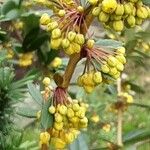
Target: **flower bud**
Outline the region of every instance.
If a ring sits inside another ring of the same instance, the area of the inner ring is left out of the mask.
[[[95,41],[93,40],[88,40],[87,43],[86,43],[88,48],[91,49],[92,49],[95,43]]]
[[[114,67],[117,63],[117,59],[113,56],[109,56],[107,62],[110,66]]]
[[[131,14],[132,12],[132,8],[131,3],[125,3],[124,6],[124,13],[127,14]]]
[[[102,65],[101,67],[101,71],[104,73],[108,73],[109,71],[109,67],[106,65]]]
[[[96,5],[98,1],[99,0],[88,0],[88,2],[92,5]]]
[[[118,48],[116,52],[119,54],[123,54],[124,56],[125,52],[125,48],[123,47],[119,47],[121,48]]]
[[[66,115],[67,113],[67,107],[65,105],[61,105],[58,109],[59,113],[63,115]]]
[[[75,38],[75,42],[80,45],[83,45],[85,41],[84,35],[82,34],[76,34]]]
[[[60,39],[51,39],[51,40],[50,44],[51,48],[56,50],[60,47],[62,39],[63,38],[58,38]]]
[[[46,144],[47,146],[50,140],[50,134],[47,132],[44,132],[40,133],[40,140],[41,144]]]
[[[53,30],[58,27],[58,23],[55,21],[53,22],[52,22],[48,24],[47,25],[47,31],[49,31]]]
[[[115,11],[115,14],[118,15],[122,16],[124,13],[124,8],[123,4],[117,4],[117,7]]]
[[[61,123],[63,119],[61,115],[59,113],[55,113],[55,120],[57,123]]]
[[[93,75],[93,79],[96,84],[98,84],[102,82],[102,77],[101,72],[97,71],[99,72],[95,72]]]
[[[100,7],[95,7],[92,12],[93,17],[94,16],[98,16],[100,12],[101,8],[100,10]]]
[[[86,85],[85,84],[84,89],[87,93],[89,93],[93,92],[94,88],[95,87],[90,85]]]
[[[101,11],[99,15],[99,21],[103,22],[107,22],[109,19],[109,15],[106,13],[102,11]]]
[[[136,26],[135,25],[135,17],[131,15],[126,18],[128,19],[126,19],[128,24],[132,27]]]
[[[140,7],[138,8],[137,9],[137,15],[139,18],[146,19],[148,16],[149,15],[147,9],[144,7]]]
[[[56,110],[54,106],[53,105],[49,107],[49,112],[52,114],[54,114]]]
[[[60,130],[59,131],[63,129],[63,122],[59,123],[54,122],[56,123],[54,123],[54,127],[56,130]]]
[[[76,33],[72,31],[69,32],[67,37],[69,41],[73,41],[75,39],[76,35]]]
[[[56,39],[60,37],[61,35],[61,30],[58,28],[57,28],[53,30],[51,36],[53,39]]]
[[[114,21],[113,23],[113,27],[115,31],[119,31],[118,32],[123,30],[124,26],[124,24],[122,20],[118,20],[120,21]]]
[[[58,15],[61,17],[65,16],[66,12],[65,10],[59,10]]]
[[[117,1],[115,0],[103,0],[102,3],[102,10],[107,13],[113,13],[115,10],[117,6]]]
[[[41,16],[40,21],[41,26],[42,25],[46,25],[51,22],[51,20],[48,14],[46,13],[45,13]]]
[[[61,44],[64,49],[68,48],[70,45],[70,41],[66,38],[64,39],[63,39]]]
[[[50,78],[48,77],[46,77],[42,80],[44,81],[42,81],[45,86],[49,86],[50,82]]]

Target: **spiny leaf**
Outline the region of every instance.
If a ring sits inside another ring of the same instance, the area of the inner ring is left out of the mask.
[[[122,46],[124,44],[122,42],[109,39],[100,39],[96,41],[96,44],[100,46],[103,46],[109,48],[116,49]]]
[[[123,136],[123,143],[125,144],[138,142],[139,141],[148,139],[150,136],[150,130],[148,129],[139,129],[132,131],[128,133]]]
[[[29,92],[32,97],[35,101],[36,102],[41,106],[42,106],[43,99],[41,94],[39,90],[35,88],[35,87],[32,83],[28,83],[28,86]]]
[[[52,127],[53,123],[53,116],[49,113],[48,108],[49,108],[51,104],[50,100],[48,101],[44,101],[42,106],[41,119],[41,128],[43,129],[47,129],[51,127]]]
[[[32,118],[36,118],[36,114],[38,111],[39,110],[34,110],[28,107],[21,107],[23,108],[19,108],[17,112],[18,115],[25,117]]]

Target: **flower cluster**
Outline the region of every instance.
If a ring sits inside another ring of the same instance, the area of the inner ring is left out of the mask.
[[[70,99],[68,104],[59,104],[56,106],[51,105],[49,108],[49,112],[53,115],[54,115],[54,124],[52,130],[50,131],[51,137],[54,139],[51,141],[56,141],[51,144],[54,145],[56,149],[57,148],[63,148],[67,145],[65,144],[69,144],[73,142],[80,132],[79,130],[87,127],[88,120],[85,116],[86,109],[86,105],[83,103],[79,103],[78,100],[72,100]],[[61,146],[63,147],[58,147],[56,142],[58,138],[62,143],[65,143]]]
[[[122,98],[125,102],[129,104],[132,103],[133,103],[133,96],[128,93],[124,92],[126,93],[119,93],[118,96]]]
[[[73,5],[66,5],[66,2],[63,2],[63,1],[57,5],[61,6],[56,10],[52,16],[50,16],[47,14],[46,13],[41,16],[40,23],[50,34],[51,35],[50,42],[51,48],[56,50],[61,49],[63,49],[64,50],[66,54],[71,55],[75,53],[79,53],[81,50],[85,42],[85,38],[83,34],[81,34],[81,25],[85,25],[84,26],[86,30],[87,28],[84,16],[84,9],[82,6],[78,6],[78,4],[74,1]]]
[[[122,31],[124,28],[124,26],[129,27],[133,27],[136,25],[141,25],[144,20],[150,17],[150,9],[148,6],[144,5],[142,1],[140,0],[118,0],[120,1],[114,0],[103,0],[93,9],[92,14],[95,16],[97,16],[99,21],[105,23],[103,24],[112,28],[112,26],[115,31]],[[91,1],[93,0],[89,0],[89,2]]]
[[[88,40],[85,45],[83,49],[83,57],[87,58],[86,59],[86,62],[83,74],[78,78],[78,85],[84,87],[85,91],[88,93],[92,92],[96,86],[106,80],[106,76],[112,77],[110,78],[116,79],[120,77],[121,71],[123,71],[124,67],[125,62],[126,64],[125,52],[125,48],[123,47],[121,47],[113,51],[104,50],[96,46],[94,46],[94,41],[92,40]]]
[[[58,87],[53,91],[52,101],[51,99],[51,105],[50,105],[48,110],[50,114],[54,119],[53,120],[53,124],[50,129],[49,128],[47,132],[42,132],[40,136],[40,145],[46,144],[47,145],[51,144],[53,146],[57,149],[62,149],[66,147],[66,145],[71,143],[77,138],[80,133],[80,130],[83,129],[87,128],[88,122],[88,120],[86,116],[85,116],[88,105],[83,102],[76,99],[71,99],[67,93],[65,89]],[[49,95],[47,91],[49,91],[47,89],[49,86],[50,82],[50,78],[46,77],[43,79],[43,83],[45,87],[45,92],[44,90],[43,95],[44,99],[48,100],[47,95]],[[37,118],[40,118],[41,111],[40,110],[37,114]]]

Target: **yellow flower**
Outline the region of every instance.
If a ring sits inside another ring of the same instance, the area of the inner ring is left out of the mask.
[[[110,132],[111,126],[110,124],[106,124],[101,128],[106,132]]]
[[[54,68],[59,68],[57,67],[61,66],[62,62],[62,59],[58,57],[55,57],[53,61],[51,62],[50,66]]]
[[[44,81],[42,81],[45,86],[49,86],[50,82],[50,78],[48,77],[46,77],[42,80]]]
[[[97,123],[101,120],[100,119],[99,115],[96,115],[96,114],[92,116],[91,119],[92,122]]]
[[[43,144],[47,144],[47,146],[50,140],[50,134],[47,132],[42,132],[40,135],[40,143]]]
[[[102,10],[107,13],[113,13],[115,10],[117,6],[117,4],[116,0],[103,0],[102,3]]]

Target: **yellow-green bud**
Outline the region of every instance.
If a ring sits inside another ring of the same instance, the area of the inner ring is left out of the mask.
[[[56,110],[54,106],[50,106],[49,108],[49,112],[52,114],[54,114]]]
[[[138,8],[137,9],[137,15],[139,18],[146,19],[148,16],[149,15],[147,9],[144,7],[140,7]]]
[[[85,41],[84,35],[82,34],[76,34],[75,38],[75,42],[79,44],[79,45],[83,45]]]
[[[109,67],[106,65],[102,65],[101,67],[101,71],[105,73],[108,73],[109,71]]]
[[[50,78],[48,77],[46,77],[42,80],[44,81],[42,81],[45,86],[49,86],[50,82]]]
[[[104,23],[108,21],[109,19],[109,15],[106,13],[102,11],[101,11],[99,15],[99,21],[104,22]]]
[[[132,8],[131,3],[125,3],[124,6],[124,13],[127,14],[131,14],[132,12]]]
[[[90,49],[92,49],[95,43],[95,41],[93,40],[88,40],[87,43],[87,47]]]
[[[63,121],[63,117],[58,113],[55,113],[55,120],[57,123],[61,123]]]
[[[115,31],[122,31],[124,27],[124,24],[122,20],[118,20],[120,21],[114,21],[113,23],[113,27]]]
[[[109,65],[113,67],[116,66],[117,62],[117,59],[113,56],[109,56],[107,62]]]
[[[63,39],[61,44],[64,49],[68,48],[70,45],[70,41],[66,38],[64,39]]]
[[[42,25],[46,25],[51,22],[51,20],[48,14],[46,13],[45,13],[41,16],[40,21],[41,26]]]
[[[92,5],[96,5],[98,1],[99,0],[88,0],[88,2]]]
[[[56,21],[49,23],[47,26],[47,31],[51,31],[58,27],[58,23]]]
[[[80,6],[78,6],[77,9],[80,13],[83,13],[84,11],[84,7]]]
[[[126,51],[124,47],[119,47],[121,48],[118,48],[116,52],[119,54],[125,54],[125,50]]]
[[[116,68],[114,67],[115,68],[110,68],[109,74],[113,76],[114,75],[118,73],[116,72],[118,72]]]
[[[117,7],[115,11],[115,14],[118,15],[122,16],[124,13],[124,8],[123,4],[117,4]]]
[[[67,36],[67,37],[69,41],[73,41],[75,39],[76,35],[76,33],[72,31],[70,31]]]
[[[93,16],[98,16],[100,12],[101,8],[100,10],[100,7],[95,7],[92,12]]]
[[[116,56],[117,60],[119,61],[123,64],[127,63],[126,62],[126,57],[125,59],[124,55],[120,54]]]
[[[117,1],[115,0],[103,0],[102,3],[102,10],[107,13],[113,13],[115,10],[117,6]]]
[[[135,22],[136,20],[136,25],[141,25],[143,23],[143,19],[138,17],[134,18],[136,19]]]
[[[56,50],[60,47],[62,39],[63,38],[58,38],[60,39],[51,39],[50,44],[51,48]]]
[[[61,30],[58,28],[57,28],[53,30],[51,36],[53,39],[56,39],[60,37],[61,35]]]
[[[58,15],[61,17],[65,16],[66,12],[65,10],[59,10]]]
[[[102,77],[101,72],[95,72],[93,75],[93,79],[96,84],[98,84],[102,82]]]
[[[117,70],[122,71],[124,70],[124,65],[122,63],[118,62],[116,66]]]
[[[132,27],[136,26],[135,25],[135,17],[131,15],[126,18],[128,19],[126,19],[128,24]]]

